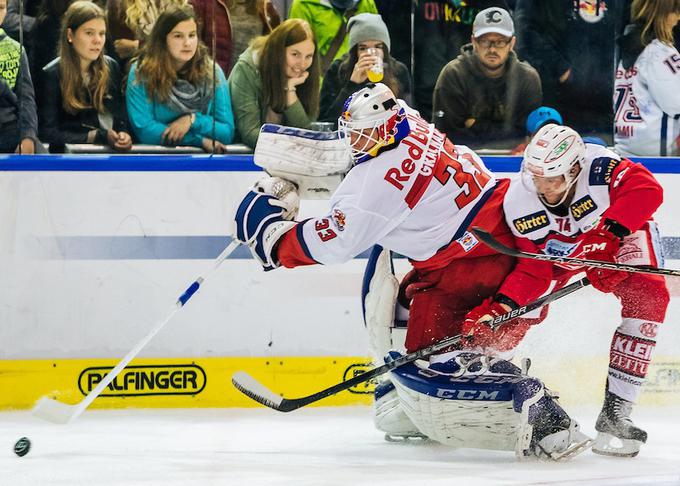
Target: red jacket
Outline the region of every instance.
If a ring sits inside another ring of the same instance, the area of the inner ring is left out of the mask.
[[[232,52],[233,48],[232,29],[229,11],[227,6],[225,0],[190,0],[191,3],[201,24],[200,31],[200,36],[202,40],[207,46],[209,51],[215,58],[217,63],[228,77],[232,67]],[[215,53],[212,52],[213,36],[213,11],[214,13],[214,25],[216,30],[215,41]]]

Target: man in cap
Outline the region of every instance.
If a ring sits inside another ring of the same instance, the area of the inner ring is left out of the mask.
[[[514,25],[510,14],[504,9],[493,7],[482,11],[476,16],[473,26],[471,42],[463,47],[459,56],[447,64],[440,74],[433,94],[433,117],[436,126],[458,144],[466,144],[474,147],[487,146],[498,148],[511,148],[521,141],[525,132],[525,121],[529,113],[541,105],[542,97],[541,83],[537,72],[527,63],[519,61],[514,51],[515,42]]]

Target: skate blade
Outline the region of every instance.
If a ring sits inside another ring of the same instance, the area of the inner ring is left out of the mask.
[[[554,452],[550,454],[550,459],[554,461],[564,461],[569,460],[574,457],[587,450],[593,445],[595,441],[590,438],[585,438],[584,440],[570,444],[566,450],[559,452]]]
[[[636,457],[638,454],[643,442],[631,439],[623,439],[607,433],[599,432],[595,442],[592,447],[593,452],[602,455],[618,457]]]
[[[418,434],[388,434],[386,433],[384,437],[385,441],[395,443],[423,443],[431,441],[427,436]]]

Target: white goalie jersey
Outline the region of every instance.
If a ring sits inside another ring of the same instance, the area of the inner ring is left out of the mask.
[[[394,147],[380,153],[375,157],[351,169],[332,197],[330,211],[326,216],[300,222],[295,233],[306,256],[319,263],[330,264],[347,261],[377,243],[416,261],[425,261],[453,242],[460,245],[461,251],[469,251],[465,246],[466,228],[495,188],[495,178],[475,153],[463,146],[455,146],[429,124],[407,109],[410,133]],[[287,255],[280,253],[279,257],[283,263]]]

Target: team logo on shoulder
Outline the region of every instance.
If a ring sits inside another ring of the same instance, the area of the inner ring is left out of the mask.
[[[518,232],[523,235],[548,226],[550,222],[546,212],[544,210],[525,216],[513,220],[513,225]]]
[[[333,220],[336,226],[339,231],[344,231],[346,222],[346,218],[345,214],[341,211],[337,209],[334,209],[332,215]]]
[[[609,185],[614,171],[621,161],[607,157],[601,157],[594,160],[591,165],[589,180],[590,185]]]
[[[570,205],[570,211],[576,221],[579,221],[589,214],[596,210],[598,206],[590,196],[587,195]]]

